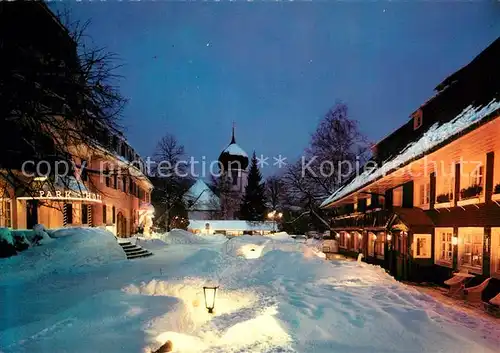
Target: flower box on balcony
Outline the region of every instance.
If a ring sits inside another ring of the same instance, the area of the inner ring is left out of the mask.
[[[451,201],[452,199],[452,195],[450,194],[441,194],[436,197],[436,203],[446,203]]]
[[[493,191],[492,200],[495,201],[499,201],[500,199],[500,184],[496,184]]]
[[[476,185],[472,185],[471,187],[465,188],[460,191],[460,200],[456,203],[460,206],[462,206],[469,205],[484,202],[484,198],[482,196],[482,190],[483,190],[482,186]]]
[[[476,185],[475,185],[470,186],[470,187],[462,189],[460,193],[461,199],[461,200],[479,197],[483,189],[482,186]]]

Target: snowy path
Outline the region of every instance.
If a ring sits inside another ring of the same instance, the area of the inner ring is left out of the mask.
[[[480,317],[468,315],[438,302],[433,298],[395,281],[377,267],[345,261],[324,261],[314,256],[305,246],[284,241],[265,244],[262,258],[250,259],[235,256],[239,248],[216,242],[209,244],[180,244],[164,247],[155,244],[155,256],[132,261],[118,260],[87,268],[63,269],[66,263],[47,273],[31,273],[25,281],[14,276],[14,266],[0,260],[0,351],[5,353],[36,352],[148,352],[168,339],[173,340],[175,352],[316,352],[320,353],[343,352],[418,352],[483,353],[500,351],[500,325]],[[213,281],[221,286],[217,299],[215,316],[209,316],[204,307],[202,285]]]

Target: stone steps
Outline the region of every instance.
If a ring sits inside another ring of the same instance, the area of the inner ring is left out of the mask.
[[[148,257],[154,254],[150,252],[150,251],[139,246],[140,245],[133,244],[129,241],[122,241],[124,242],[119,242],[120,245],[124,251],[127,257],[127,259],[131,259]]]

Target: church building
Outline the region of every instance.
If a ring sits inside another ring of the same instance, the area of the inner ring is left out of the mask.
[[[190,220],[235,220],[239,219],[239,211],[247,183],[248,173],[249,158],[247,154],[236,142],[234,124],[230,144],[221,153],[218,159],[220,170],[220,175],[214,179],[215,184],[213,190],[203,181],[200,179],[195,182],[185,195],[184,198],[188,206],[188,216]]]

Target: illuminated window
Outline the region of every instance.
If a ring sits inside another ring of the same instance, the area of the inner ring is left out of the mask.
[[[12,227],[12,203],[10,198],[9,198],[4,197],[0,198],[0,227],[4,227],[8,228]]]
[[[482,186],[483,182],[484,167],[481,165],[477,167],[476,167],[474,171],[470,174],[470,184],[471,186],[475,185]]]
[[[376,235],[373,233],[368,233],[368,255],[370,256],[374,256],[375,248]]]
[[[385,233],[383,232],[379,232],[375,240],[375,244],[374,244],[376,256],[379,258],[384,258],[385,248]]]
[[[393,189],[393,206],[400,207],[402,206],[403,198],[403,191],[402,187],[398,187],[398,188]]]
[[[414,237],[414,244],[413,248],[414,252],[413,257],[416,258],[430,258],[431,256],[431,240],[432,238],[430,234],[415,234]]]
[[[428,205],[430,201],[430,184],[428,183],[423,183],[419,185],[419,205]]]
[[[436,262],[440,262],[445,263],[451,265],[453,258],[453,249],[452,244],[453,228],[436,228],[436,243],[435,258]]]
[[[482,269],[483,255],[483,248],[484,228],[459,228],[458,236],[459,244],[459,257],[461,266],[471,267],[479,269]]]

